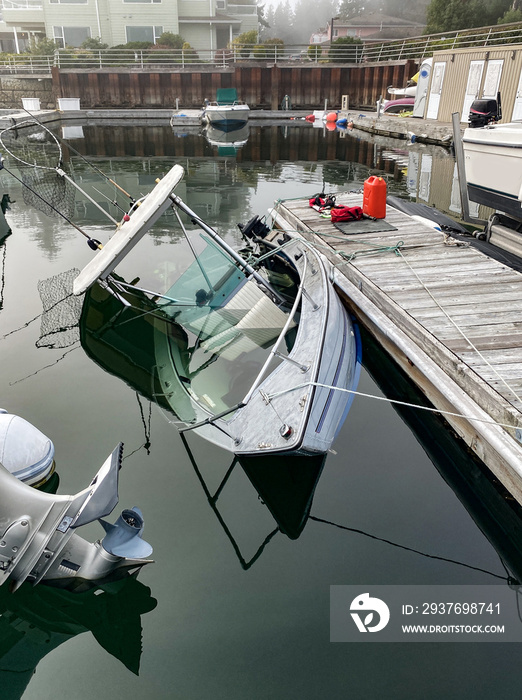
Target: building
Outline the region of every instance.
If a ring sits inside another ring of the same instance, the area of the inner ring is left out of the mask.
[[[424,28],[423,24],[385,15],[381,13],[370,13],[356,16],[349,19],[333,18],[327,29],[328,41],[346,37],[359,38],[366,42],[392,40],[412,37],[422,35]]]
[[[103,43],[114,46],[136,41],[156,42],[163,32],[170,32],[181,35],[195,50],[213,51],[225,47],[238,35],[251,30],[258,30],[258,20],[256,0],[144,0],[1,0],[0,47],[2,51],[20,52],[24,50],[32,39],[48,38],[54,40],[59,47],[79,47],[86,38],[100,38]]]

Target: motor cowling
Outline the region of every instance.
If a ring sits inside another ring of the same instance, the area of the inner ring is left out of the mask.
[[[469,124],[471,128],[477,128],[485,126],[500,119],[500,110],[497,100],[491,99],[480,99],[474,101],[471,106],[469,116]]]

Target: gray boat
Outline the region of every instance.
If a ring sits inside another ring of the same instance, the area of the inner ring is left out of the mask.
[[[248,251],[236,252],[172,191],[183,173],[179,165],[173,167],[76,279],[73,289],[78,295],[98,281],[128,309],[146,316],[152,324],[158,404],[169,406],[167,415],[182,431],[193,430],[209,441],[237,455],[280,453],[312,455],[327,453],[345,418],[359,377],[360,344],[354,325],[331,283],[329,265],[311,245],[297,236],[289,236],[256,217],[242,229]],[[202,231],[194,261],[165,291],[147,290],[125,282],[114,273],[114,268],[170,203],[192,248],[191,238],[179,213],[184,214]]]

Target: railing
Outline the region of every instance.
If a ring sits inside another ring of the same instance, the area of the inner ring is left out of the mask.
[[[24,54],[0,54],[0,73],[50,73],[53,66],[65,69],[79,69],[88,70],[123,67],[145,71],[161,68],[166,69],[180,68],[187,69],[205,66],[223,68],[235,63],[254,61],[267,65],[291,63],[296,61],[305,64],[350,64],[368,62],[380,62],[412,59],[420,61],[427,56],[431,56],[434,51],[522,43],[522,23],[486,27],[392,41],[348,44],[336,44],[290,45],[264,44],[237,46],[214,51],[189,49],[166,50],[155,47],[147,50],[109,49],[101,50],[61,49],[50,55],[41,56]],[[41,0],[16,0],[16,2],[38,2]],[[4,4],[15,0],[4,0]]]
[[[9,10],[13,9],[15,10],[26,9],[30,10],[39,9],[43,8],[43,0],[2,0],[1,7],[5,10]]]

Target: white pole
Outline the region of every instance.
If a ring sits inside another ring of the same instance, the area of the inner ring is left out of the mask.
[[[20,51],[17,34],[16,29],[17,28],[13,27],[14,39],[15,43],[16,53],[19,54],[20,52]]]
[[[98,29],[98,36],[101,42],[102,38],[101,27],[99,10],[98,1],[99,0],[95,0],[95,5],[97,21]]]

